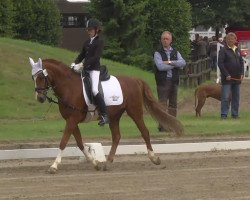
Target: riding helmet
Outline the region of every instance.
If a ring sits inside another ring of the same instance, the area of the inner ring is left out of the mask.
[[[88,20],[86,24],[86,28],[89,28],[100,29],[102,24],[101,23],[101,22],[96,19],[92,18]]]

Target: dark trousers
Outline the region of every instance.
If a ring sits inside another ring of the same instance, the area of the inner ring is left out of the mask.
[[[216,55],[211,57],[212,65],[212,70],[215,71],[217,70],[217,56]]]
[[[157,85],[157,90],[159,102],[161,103],[167,112],[171,115],[175,117],[177,116],[177,98],[178,88],[178,84],[170,79],[167,79],[163,85]],[[161,128],[160,124],[159,127],[160,128]]]

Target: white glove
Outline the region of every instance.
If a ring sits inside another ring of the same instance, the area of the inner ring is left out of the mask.
[[[75,63],[73,63],[70,65],[71,69],[74,69]]]
[[[80,73],[82,72],[83,68],[83,63],[81,62],[79,63],[73,66],[75,67],[73,68],[75,72]]]

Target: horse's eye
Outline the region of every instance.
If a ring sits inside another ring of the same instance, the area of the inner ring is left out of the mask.
[[[34,82],[34,77],[33,76],[31,77]]]

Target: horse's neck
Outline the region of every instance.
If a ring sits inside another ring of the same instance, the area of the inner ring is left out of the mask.
[[[62,96],[68,91],[66,90],[74,91],[74,83],[77,82],[77,76],[74,74],[69,70],[62,68],[63,69],[56,67],[52,68],[48,68],[48,70],[52,72],[51,79],[51,83],[54,91],[57,95]]]

